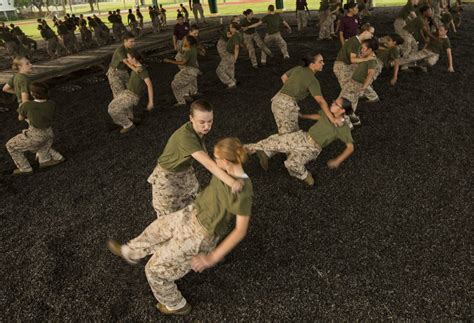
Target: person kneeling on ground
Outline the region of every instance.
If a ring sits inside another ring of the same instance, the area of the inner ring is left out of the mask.
[[[219,168],[231,177],[244,182],[242,190],[239,194],[235,195],[227,185],[217,177],[213,176],[210,183],[197,197],[192,204],[176,212],[165,215],[152,222],[139,236],[122,245],[112,240],[108,240],[108,247],[111,252],[123,258],[129,263],[134,264],[148,255],[152,256],[145,267],[145,271],[149,284],[158,303],[156,306],[160,312],[166,315],[187,315],[191,310],[191,306],[182,295],[174,282],[181,278],[191,271],[201,272],[217,264],[244,239],[247,233],[250,219],[253,197],[253,190],[251,181],[244,171],[242,164],[246,161],[247,157],[245,150],[239,140],[235,138],[226,138],[219,141],[214,148],[214,158]],[[228,229],[235,217],[235,228],[226,236]],[[222,239],[221,243],[216,247],[217,242]]]
[[[108,107],[108,112],[115,124],[122,126],[120,133],[125,133],[134,128],[134,120],[133,109],[138,103],[145,87],[146,86],[148,94],[148,99],[147,110],[150,111],[154,108],[154,97],[153,86],[147,70],[140,62],[142,58],[140,54],[137,51],[129,49],[127,52],[127,66],[132,69],[131,75],[127,84],[127,88],[118,94],[110,103]]]
[[[28,151],[36,153],[39,160],[40,169],[56,165],[66,160],[60,153],[51,148],[54,138],[54,134],[51,127],[53,122],[56,111],[56,105],[54,101],[49,100],[48,93],[49,88],[46,84],[38,82],[33,82],[30,87],[31,94],[35,101],[29,101],[22,103],[18,109],[18,119],[22,121],[27,119],[30,127],[11,139],[7,142],[6,147],[14,162],[17,168],[14,170],[13,175],[31,174],[33,170],[24,153]]]
[[[382,63],[377,63],[377,59],[371,59],[358,64],[354,72],[350,81],[345,84],[341,91],[339,97],[343,97],[351,101],[353,113],[349,115],[352,125],[361,125],[360,119],[355,114],[359,98],[362,96],[366,96],[369,103],[378,102],[379,98],[377,94],[373,89],[371,85],[380,73],[382,68]],[[375,39],[363,40],[361,51],[361,57],[365,59],[374,58],[375,56],[375,52],[378,48],[378,41]]]
[[[340,97],[333,102],[330,108],[331,112],[338,121],[338,125],[334,125],[324,113],[305,115],[299,116],[305,119],[320,120],[306,132],[300,130],[295,132],[280,135],[278,134],[273,135],[257,143],[244,145],[249,153],[257,153],[261,166],[264,170],[268,170],[268,164],[269,156],[278,153],[283,153],[287,154],[287,159],[284,163],[290,175],[303,181],[310,186],[314,185],[314,179],[310,172],[305,168],[305,164],[316,159],[319,155],[322,149],[338,139],[346,144],[346,149],[336,158],[328,161],[328,167],[332,169],[336,168],[353,153],[354,149],[353,141],[349,125],[345,120],[345,114],[352,114],[352,108],[349,100]]]
[[[400,59],[400,65],[409,65],[415,62],[422,60],[430,66],[434,66],[437,63],[442,52],[445,50],[447,55],[448,61],[448,72],[454,72],[452,55],[451,44],[449,39],[447,35],[448,31],[446,26],[442,25],[438,27],[437,33],[435,39],[432,39],[422,50],[415,52],[412,56],[408,58],[404,58]],[[422,66],[422,68],[426,73],[426,66]]]

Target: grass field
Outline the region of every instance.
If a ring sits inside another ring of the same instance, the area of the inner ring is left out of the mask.
[[[224,4],[222,0],[218,0],[218,7],[219,15],[228,15],[241,14],[245,9],[250,8],[256,13],[265,13],[269,4],[273,1],[263,1],[259,0],[255,1],[228,1]],[[99,4],[101,18],[106,22],[107,11],[112,10],[119,9],[123,10],[122,15],[126,22],[125,12],[126,14],[126,9],[135,7],[135,1],[126,0],[125,2],[121,1],[102,3]],[[37,29],[37,23],[33,18],[28,20],[18,20],[13,22],[21,27],[26,34],[35,39],[41,39],[40,35]],[[167,3],[162,3],[167,12],[168,20],[171,22],[175,17],[175,13],[179,5],[172,2]],[[407,2],[403,0],[380,0],[376,2],[376,6],[399,6]],[[90,15],[90,6],[82,4],[73,6],[73,13],[77,15],[81,14]],[[285,11],[290,11],[295,10],[295,1],[285,1]],[[309,4],[310,11],[319,9],[319,1],[316,3],[312,1]],[[146,22],[150,21],[146,8],[142,9],[144,16]],[[206,3],[204,10],[206,15],[209,15],[209,10]],[[48,23],[52,23],[50,19],[47,19]],[[61,6],[57,8],[61,11]],[[190,11],[190,16],[192,19],[192,14]]]

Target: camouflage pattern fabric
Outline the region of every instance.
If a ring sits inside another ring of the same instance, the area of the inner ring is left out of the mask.
[[[274,43],[277,45],[277,46],[281,51],[284,57],[289,57],[289,54],[287,48],[287,44],[283,38],[282,37],[280,32],[277,32],[277,33],[269,35],[270,34],[266,34],[264,38],[264,42],[267,47],[268,47]],[[267,55],[263,51],[262,56],[261,60],[263,64],[264,62],[265,64]]]
[[[235,72],[235,65],[234,56],[228,52],[227,53],[226,46],[226,42],[222,39],[217,42],[217,49],[220,56],[221,60],[216,70],[216,74],[221,81],[223,83],[229,87],[236,85]]]
[[[201,4],[199,3],[193,3],[193,13],[195,20],[196,23],[200,22],[199,21],[198,16],[198,12],[200,16],[202,21],[206,21],[205,20],[203,9]]]
[[[377,59],[377,63],[374,74],[372,84],[371,84],[367,87],[363,93],[363,97],[364,96],[369,100],[374,101],[379,99],[378,95],[373,88],[373,83],[378,77],[381,73],[383,68],[383,62],[379,59]]]
[[[418,44],[416,40],[412,34],[403,28],[399,34],[404,40],[404,43],[399,47],[401,47],[401,51],[402,57],[409,59],[411,55],[418,51]]]
[[[197,93],[198,90],[197,85],[197,78],[199,73],[199,69],[189,66],[184,66],[175,76],[171,84],[172,91],[178,103],[185,104],[186,102],[184,97]]]
[[[192,257],[200,253],[208,253],[216,247],[217,239],[209,235],[196,218],[197,208],[192,204],[185,208],[159,218],[153,222],[137,237],[131,240],[121,248],[122,254],[129,260],[135,262],[147,256],[152,255],[145,267],[146,276],[153,293],[158,302],[166,306],[170,309],[178,309],[186,305],[186,301],[176,286],[175,281],[185,276],[191,269],[191,263]]]
[[[297,10],[297,27],[299,31],[307,27],[308,16],[305,10]]]
[[[363,93],[363,84],[355,81],[351,79],[350,82],[347,82],[340,92],[339,97],[341,97],[345,98],[351,102],[354,112],[356,111],[359,98]]]
[[[403,31],[403,29],[406,25],[406,21],[405,20],[401,18],[396,18],[394,22],[394,27],[395,33],[399,34],[400,36]]]
[[[257,150],[262,150],[268,155],[276,153],[283,153],[287,154],[287,159],[284,163],[290,175],[303,181],[308,175],[308,170],[304,167],[308,162],[316,159],[319,155],[322,149],[317,143],[315,143],[307,133],[301,130],[299,131],[280,135],[278,134],[273,135],[257,143],[244,145],[244,146],[251,154]]]
[[[194,173],[194,168],[192,167],[182,172],[170,172],[157,165],[151,175],[149,176],[148,181],[152,186],[152,204],[157,214],[157,217],[174,212],[192,203],[196,197],[199,190],[199,184]]]
[[[343,87],[344,89],[345,84],[349,82],[352,78],[353,73],[355,70],[358,64],[354,64],[348,65],[343,62],[339,61],[335,61],[333,68],[333,71],[336,76],[342,90]]]
[[[24,154],[25,152],[29,151],[37,154],[40,163],[46,162],[52,159],[57,160],[63,159],[62,155],[53,149],[51,148],[54,138],[54,134],[51,128],[43,129],[38,129],[31,126],[29,128],[22,131],[22,133],[12,138],[7,142],[6,147],[14,162],[18,169],[22,171],[31,171],[32,168]]]
[[[114,99],[115,98],[122,92],[126,89],[129,78],[129,74],[126,70],[122,70],[116,69],[112,67],[109,67],[108,72],[106,73],[113,95]]]
[[[423,49],[419,51],[417,51],[412,53],[410,57],[406,58],[402,57],[399,61],[400,62],[400,66],[405,66],[421,60],[425,60],[425,61],[428,65],[433,66],[438,62],[439,58],[439,54],[437,54],[428,49]]]
[[[116,97],[111,101],[108,107],[108,112],[115,124],[119,125],[125,128],[131,126],[133,118],[133,107],[137,105],[140,98],[134,93],[128,90],[124,90]]]
[[[320,20],[320,24],[319,39],[330,39],[333,31],[333,25],[335,21],[336,17],[335,15],[329,14],[330,10],[328,10],[321,12],[320,16],[321,18],[321,15],[324,16],[324,20]]]
[[[300,109],[295,99],[285,94],[279,92],[272,98],[272,102],[271,109],[273,114],[277,125],[279,134],[283,134],[295,132],[299,130],[298,118],[298,114]]]
[[[260,49],[263,52],[267,55],[271,55],[271,51],[268,48],[264,43],[258,34],[256,32],[250,35],[245,33],[243,35],[243,40],[246,47],[248,51],[251,62],[253,66],[257,66],[258,65],[255,51],[254,42],[254,40],[256,44]]]

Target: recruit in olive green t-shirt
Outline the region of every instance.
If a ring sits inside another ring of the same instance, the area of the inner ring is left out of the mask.
[[[149,74],[146,68],[142,66],[139,72],[132,71],[129,80],[127,84],[127,89],[135,94],[140,97],[146,87],[146,85],[144,81],[146,78],[149,78]]]
[[[285,94],[294,98],[298,101],[305,99],[310,93],[312,97],[318,96],[322,96],[322,94],[319,82],[309,67],[298,66],[291,69],[285,73],[288,77],[288,79],[283,86],[280,91],[281,93]]]
[[[192,166],[193,159],[192,154],[198,151],[206,151],[203,139],[202,140],[194,130],[191,122],[189,121],[174,132],[168,141],[163,152],[159,158],[158,163],[163,169],[174,172],[179,172],[187,170],[188,168]]]
[[[431,39],[429,43],[428,44],[427,49],[439,55],[441,55],[443,51],[445,51],[450,48],[451,48],[451,44],[449,38],[447,37],[443,38]]]
[[[276,33],[280,31],[280,25],[283,21],[282,17],[278,14],[268,14],[262,18],[262,22],[266,24],[267,26],[267,34],[271,35]]]
[[[320,145],[321,148],[324,148],[330,144],[334,141],[338,139],[347,144],[353,143],[353,140],[349,126],[346,122],[342,127],[336,127],[328,118],[323,112],[319,112],[321,117],[319,121],[312,126],[308,131],[308,133],[313,140]]]
[[[231,222],[236,215],[245,216],[251,216],[251,212],[253,197],[253,187],[250,179],[246,175],[242,178],[236,178],[244,181],[244,185],[241,191],[234,195],[229,187],[215,176],[213,176],[210,183],[197,197],[195,201],[198,210],[197,219],[210,235],[222,237],[228,232]]]
[[[368,74],[368,70],[373,69],[375,69],[377,65],[377,61],[374,59],[367,61],[359,63],[358,63],[356,68],[353,73],[352,78],[355,81],[359,83],[364,83],[366,78]]]
[[[361,48],[361,43],[358,38],[357,36],[352,36],[354,37],[351,37],[345,42],[343,46],[339,51],[336,61],[340,61],[346,63],[344,64],[350,65],[351,63],[351,55],[352,53],[356,55],[358,58]]]
[[[50,100],[44,101],[29,101],[21,104],[17,111],[22,116],[28,120],[30,125],[38,129],[46,129],[52,126],[53,122],[56,112],[56,106],[55,102]]]
[[[22,98],[21,93],[27,93],[30,97],[30,93],[29,89],[31,81],[30,80],[27,75],[19,73],[17,73],[9,80],[7,84],[13,89],[17,98],[17,102],[20,103],[22,102]]]
[[[117,69],[122,70],[127,70],[127,66],[123,63],[123,60],[127,58],[127,51],[124,46],[119,46],[114,52],[110,66]]]

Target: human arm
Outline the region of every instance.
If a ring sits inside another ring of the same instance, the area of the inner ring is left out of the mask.
[[[353,143],[348,143],[347,142],[346,147],[342,153],[337,157],[328,161],[327,164],[330,169],[335,169],[339,167],[341,163],[347,159],[354,151],[354,147]]]
[[[286,73],[282,75],[281,78],[281,79],[284,85],[288,80],[289,78],[287,74]]]
[[[240,49],[240,45],[239,44],[235,44],[237,45],[234,45],[234,62],[236,62],[238,58]]]
[[[2,92],[13,94],[15,94],[15,92],[13,88],[13,86],[12,88],[9,84],[5,84],[2,90],[4,91]]]
[[[223,182],[231,188],[233,193],[240,192],[243,186],[243,182],[236,180],[226,173],[225,171],[218,167],[216,163],[211,159],[207,153],[202,150],[193,153],[191,156],[201,164],[214,175]]]
[[[447,48],[446,51],[448,59],[448,72],[454,72],[453,64],[452,53],[451,48]]]
[[[150,111],[154,108],[154,91],[151,79],[148,77],[144,79],[144,81],[147,87],[148,99],[147,110]]]
[[[299,113],[299,118],[309,120],[316,120],[316,121],[320,120],[321,117],[320,114],[303,114]]]
[[[176,34],[175,36],[174,34],[172,38],[173,42],[173,48],[177,51],[178,51],[177,40]]]
[[[368,69],[367,75],[363,84],[362,90],[364,91],[369,86],[370,86],[373,81],[373,77],[375,73],[375,69]]]
[[[263,23],[260,19],[259,21],[255,23],[245,27],[242,27],[242,30],[245,31],[249,29],[255,28],[263,24]]]
[[[196,272],[201,272],[208,268],[212,267],[224,259],[224,257],[238,245],[245,237],[247,233],[250,220],[250,216],[236,215],[236,223],[235,227],[223,241],[211,252],[207,254],[200,253],[192,258],[192,269]]]
[[[291,34],[292,30],[292,29],[290,25],[284,20],[282,22],[285,27],[286,27]]]
[[[393,70],[393,74],[391,80],[390,79],[390,83],[393,87],[396,83],[398,78],[398,74],[400,66],[400,62],[398,58],[394,60]]]
[[[168,63],[170,63],[176,65],[185,65],[186,63],[186,61],[184,60],[176,60],[165,58],[164,57],[163,62]]]
[[[345,41],[344,34],[343,36],[343,31],[339,31],[339,39],[342,47],[344,45]]]
[[[371,60],[374,60],[375,58],[376,57],[361,58],[356,56],[358,55],[354,53],[352,53],[351,52],[350,57],[351,64],[360,63]]]

